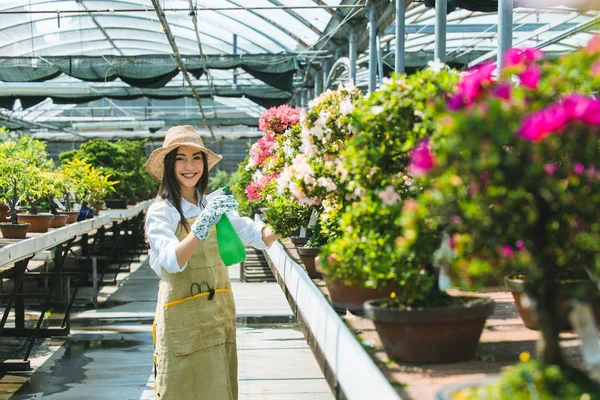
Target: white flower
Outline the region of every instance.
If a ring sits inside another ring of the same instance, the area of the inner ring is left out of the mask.
[[[392,82],[391,78],[388,77],[384,77],[382,80],[383,85],[387,85],[391,83]]]
[[[322,139],[323,137],[324,131],[321,125],[316,125],[310,130],[312,135],[313,135],[319,139]]]
[[[258,170],[253,174],[252,178],[254,182],[256,182],[260,180],[263,176],[263,173],[259,170]]]
[[[333,182],[331,178],[329,178],[321,177],[317,179],[317,184],[322,187],[323,187],[329,192],[335,191],[338,187]]]
[[[445,64],[438,59],[434,60],[436,61],[429,61],[428,64],[428,68],[432,70],[433,72],[438,73],[442,71],[446,66]]]
[[[371,111],[373,115],[377,115],[383,112],[384,111],[384,107],[382,106],[374,106],[369,110]]]
[[[384,204],[390,206],[394,204],[398,201],[402,199],[401,198],[399,194],[395,192],[393,186],[389,185],[390,186],[387,186],[386,190],[379,193],[378,197],[382,200]]]
[[[355,107],[354,106],[349,99],[345,99],[345,100],[341,102],[339,106],[340,110],[340,113],[344,116],[348,115],[348,114],[352,113]]]

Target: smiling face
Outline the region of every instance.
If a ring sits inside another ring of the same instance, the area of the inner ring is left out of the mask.
[[[203,153],[196,148],[188,146],[180,146],[177,151],[174,167],[175,176],[182,190],[189,188],[194,188],[204,172],[204,168]]]

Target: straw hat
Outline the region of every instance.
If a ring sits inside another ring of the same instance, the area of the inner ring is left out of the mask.
[[[146,163],[146,169],[149,174],[154,177],[157,181],[162,182],[164,170],[164,157],[172,150],[180,146],[190,146],[196,148],[201,151],[206,155],[209,170],[222,159],[222,156],[216,154],[204,146],[203,142],[200,136],[190,124],[184,126],[176,126],[169,129],[166,134],[162,147],[153,151]]]

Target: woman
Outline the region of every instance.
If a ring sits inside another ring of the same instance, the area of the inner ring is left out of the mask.
[[[224,400],[237,399],[236,313],[228,272],[219,255],[214,226],[226,212],[243,243],[259,248],[266,248],[279,238],[270,228],[241,217],[234,211],[238,205],[231,195],[219,195],[208,201],[204,198],[208,184],[208,171],[223,158],[206,148],[197,132],[190,126],[177,126],[168,130],[162,147],[153,151],[146,164],[147,171],[161,183],[157,199],[148,210],[146,220],[146,231],[150,245],[150,265],[160,278],[157,308],[153,330],[155,345],[155,399],[199,399]]]

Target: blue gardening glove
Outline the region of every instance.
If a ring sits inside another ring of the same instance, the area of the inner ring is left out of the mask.
[[[220,219],[223,214],[229,211],[235,210],[239,204],[231,195],[218,195],[211,199],[192,225],[191,228],[192,233],[200,240],[204,240],[208,237],[210,230]]]

